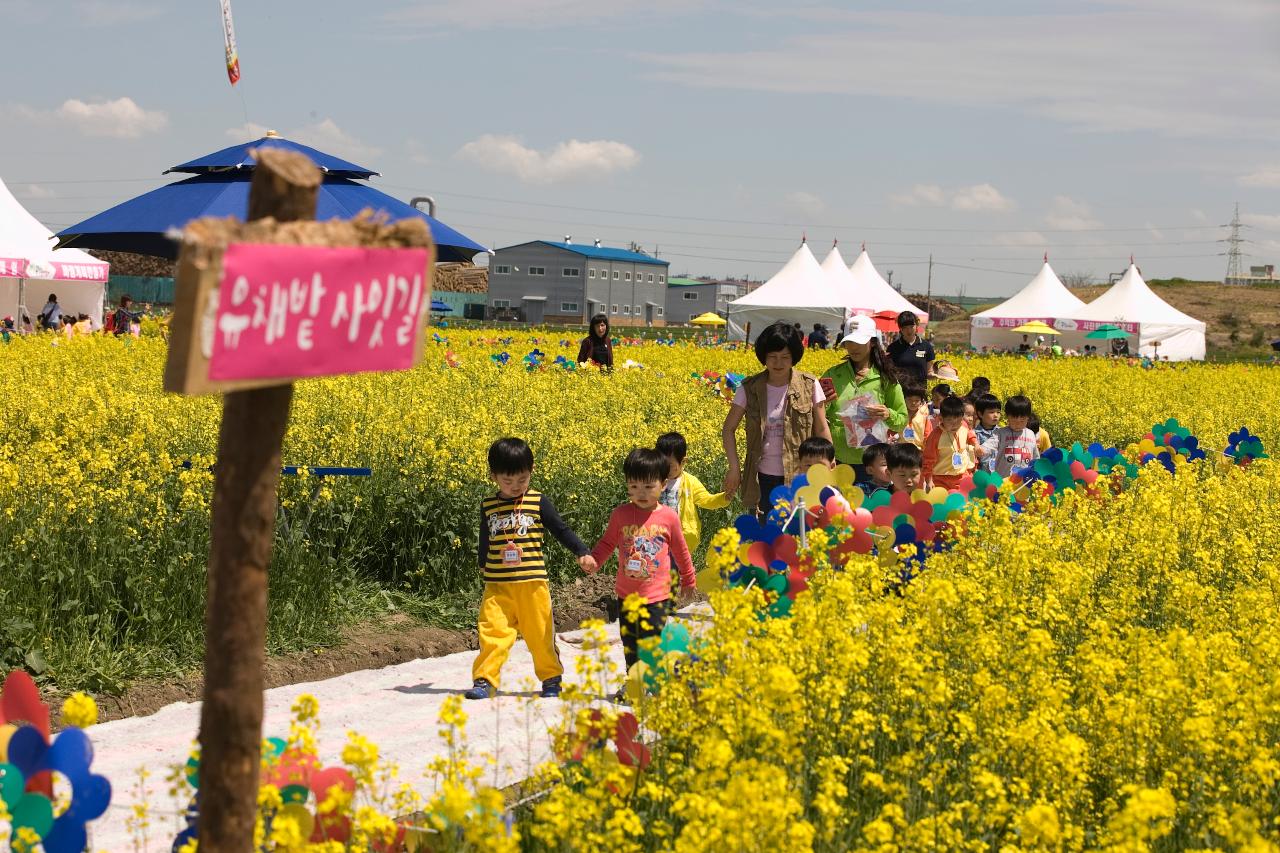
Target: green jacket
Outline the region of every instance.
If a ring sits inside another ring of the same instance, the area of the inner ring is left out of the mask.
[[[892,432],[901,433],[908,420],[902,385],[896,382],[890,383],[882,382],[879,371],[873,366],[859,382],[855,377],[851,362],[844,360],[822,374],[833,381],[837,392],[837,399],[825,407],[838,462],[849,464],[862,464],[863,449],[859,447],[850,447],[846,439],[844,425],[838,413],[852,397],[870,393],[891,411],[885,423]]]

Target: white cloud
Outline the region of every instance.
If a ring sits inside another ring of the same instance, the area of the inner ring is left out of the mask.
[[[1275,232],[1280,232],[1280,214],[1267,214],[1241,213],[1241,220],[1247,224],[1264,231]]]
[[[262,138],[270,128],[252,122],[248,122],[243,125],[227,129],[224,133],[226,137],[234,142],[238,143],[256,140]]]
[[[1014,247],[1047,247],[1051,241],[1042,233],[1038,231],[1015,231],[996,234],[991,241],[999,245]]]
[[[803,191],[794,191],[787,194],[783,200],[783,208],[790,214],[809,219],[814,219],[824,214],[827,209],[826,203],[817,195]]]
[[[16,197],[34,200],[52,199],[57,197],[56,191],[38,184],[28,184],[22,189],[15,193]]]
[[[651,0],[643,5],[624,0],[471,0],[467,3],[458,3],[453,0],[415,0],[410,4],[384,13],[380,20],[401,37],[412,37],[424,31],[514,29],[548,29],[577,27],[619,19],[638,18],[649,20],[674,14],[689,14],[710,5],[713,0]]]
[[[163,111],[143,109],[129,97],[122,97],[98,102],[88,102],[78,99],[69,99],[53,112],[29,111],[36,120],[50,120],[69,125],[84,135],[128,139],[135,139],[164,129],[168,124],[168,117]]]
[[[934,184],[917,184],[905,192],[891,194],[890,200],[893,204],[903,206],[948,207],[954,210],[968,212],[984,211],[1001,212],[1016,209],[1016,203],[1001,193],[992,184],[984,183],[950,190]]]
[[[1165,237],[1164,233],[1152,223],[1148,222],[1144,225],[1148,232],[1156,241],[1164,241]]]
[[[270,130],[274,130],[287,139],[310,146],[329,154],[351,160],[367,168],[377,168],[367,162],[358,162],[375,158],[384,152],[382,148],[366,143],[342,129],[329,117],[318,122],[286,131],[282,131],[251,122],[226,130],[225,135],[235,142],[253,141],[262,138]]]
[[[957,190],[950,201],[953,209],[964,211],[1009,211],[1015,208],[1016,204],[1010,199],[1001,194],[995,187],[988,183],[984,183]]]
[[[1049,211],[1045,215],[1045,222],[1048,227],[1057,230],[1087,230],[1102,227],[1102,222],[1094,217],[1089,205],[1065,195],[1058,195],[1053,198]]]
[[[124,0],[81,0],[75,4],[75,13],[71,18],[77,23],[83,26],[107,26],[125,23],[133,23],[153,18],[162,14],[163,8],[158,4],[139,2],[124,2]]]
[[[455,155],[460,159],[471,162],[489,171],[513,176],[525,183],[547,184],[570,180],[602,177],[617,172],[633,169],[641,160],[640,153],[625,143],[607,140],[582,141],[574,139],[559,143],[547,151],[541,151],[525,146],[518,137],[486,134],[463,145]]]
[[[1280,166],[1268,166],[1237,178],[1237,183],[1242,186],[1266,188],[1280,188]]]
[[[1008,13],[885,11],[844,11],[828,1],[827,5],[779,8],[791,27],[808,25],[810,31],[757,49],[640,54],[658,79],[692,86],[786,93],[851,95],[985,108],[1000,107],[1059,122],[1085,132],[1151,131],[1170,136],[1238,136],[1271,139],[1280,134],[1280,66],[1274,62],[1273,27],[1262,26],[1264,13],[1224,14],[1217,3],[1133,3],[1085,6],[1062,13],[1040,13],[1041,4],[1010,4]]]
[[[904,206],[920,206],[943,207],[947,202],[947,193],[940,186],[933,184],[916,184],[908,191],[890,195],[891,203]]]
[[[1205,211],[1197,208],[1193,208],[1190,210],[1190,214],[1197,222],[1206,223],[1210,221]]]

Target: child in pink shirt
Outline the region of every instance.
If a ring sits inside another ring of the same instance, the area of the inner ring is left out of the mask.
[[[629,454],[623,465],[630,502],[616,508],[612,513],[605,533],[591,553],[601,567],[615,549],[619,563],[615,587],[620,609],[620,632],[628,671],[638,661],[639,640],[660,635],[671,610],[673,564],[679,573],[682,601],[691,598],[695,583],[695,573],[678,514],[673,510],[658,503],[670,465],[667,459],[659,450],[637,448]],[[625,600],[634,593],[644,598],[644,606],[638,610],[626,608]]]

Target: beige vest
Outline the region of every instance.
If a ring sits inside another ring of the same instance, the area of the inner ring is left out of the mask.
[[[757,475],[763,449],[768,409],[767,370],[743,380],[743,385],[746,407],[746,430],[747,444],[743,478],[739,493],[748,512],[754,512],[759,503],[760,493]],[[788,483],[798,472],[798,453],[800,445],[814,434],[815,418],[823,416],[821,410],[815,411],[814,402],[816,377],[793,368],[791,383],[787,393],[784,421],[783,470]]]

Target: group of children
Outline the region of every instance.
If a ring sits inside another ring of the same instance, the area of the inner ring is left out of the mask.
[[[530,446],[519,438],[504,438],[491,445],[488,455],[489,469],[498,493],[482,501],[478,557],[485,583],[478,624],[480,650],[473,666],[473,686],[463,694],[469,699],[485,699],[497,694],[501,670],[518,635],[523,636],[532,656],[543,699],[560,696],[563,669],[556,646],[545,560],[544,539],[548,532],[577,557],[580,568],[593,574],[616,552],[618,568],[615,584],[625,662],[628,670],[638,661],[640,640],[660,635],[673,606],[673,577],[679,577],[678,599],[682,605],[692,599],[696,579],[691,554],[701,538],[697,510],[726,507],[730,499],[724,494],[711,494],[695,476],[683,469],[688,444],[679,433],[667,433],[659,438],[655,448],[638,448],[630,452],[622,465],[629,501],[614,509],[599,542],[590,550],[558,514],[548,497],[530,488],[534,459]]]
[[[963,478],[981,469],[1007,477],[1014,470],[1032,464],[1051,443],[1029,401],[1025,395],[1012,395],[1002,404],[990,391],[990,380],[977,376],[968,395],[961,397],[954,395],[948,385],[940,384],[933,388],[931,404],[926,402],[926,391],[917,385],[904,388],[909,423],[890,442],[871,445],[863,450],[863,475],[857,484],[868,496],[880,490],[909,492],[918,488],[956,488]],[[814,464],[835,465],[835,451],[830,441],[814,437],[802,444],[799,452],[802,472]],[[1005,423],[1000,425],[1002,411]]]
[[[594,574],[616,553],[618,564],[615,588],[626,669],[638,662],[640,641],[660,635],[674,604],[673,595],[683,604],[693,597],[696,575],[690,554],[701,540],[698,510],[724,508],[731,502],[728,494],[711,494],[695,476],[684,470],[688,443],[679,433],[666,433],[652,447],[632,450],[622,464],[629,501],[613,510],[604,532],[592,549],[562,520],[549,498],[530,487],[535,457],[525,440],[502,438],[490,447],[487,462],[498,492],[481,503],[478,561],[485,581],[478,626],[480,650],[473,666],[473,686],[463,694],[471,700],[495,696],[502,667],[518,635],[524,637],[532,656],[543,699],[560,696],[563,668],[556,646],[544,552],[545,533],[549,533],[576,556],[583,571]],[[979,377],[967,397],[957,397],[944,384],[933,389],[933,405],[927,405],[923,388],[907,387],[908,426],[890,442],[866,447],[863,456],[864,475],[857,484],[866,494],[957,486],[962,478],[980,468],[1005,475],[1032,462],[1050,445],[1027,397],[1015,394],[1002,403],[990,393],[990,383]],[[811,437],[799,446],[800,472],[818,464],[835,467],[835,448],[829,439]]]

